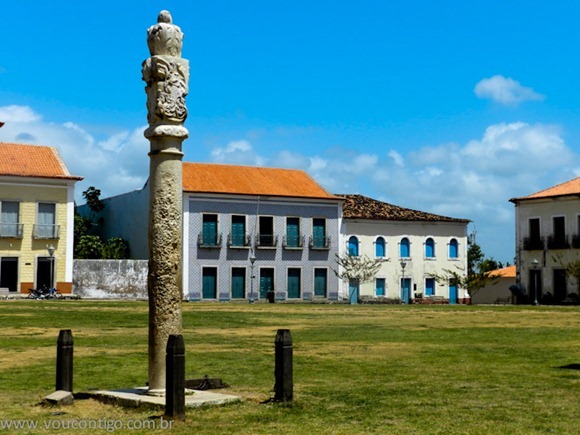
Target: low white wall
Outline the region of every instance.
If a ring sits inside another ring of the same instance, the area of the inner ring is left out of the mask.
[[[147,285],[148,265],[148,260],[74,260],[73,269],[73,293],[83,298],[101,298],[105,299],[126,298],[136,299],[148,297]]]

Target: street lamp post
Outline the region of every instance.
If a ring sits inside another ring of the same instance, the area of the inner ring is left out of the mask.
[[[408,303],[408,299],[409,299],[408,295],[405,294],[405,269],[407,264],[405,261],[401,261],[400,263],[402,270],[402,276],[401,289],[401,293],[403,297],[404,300],[401,302],[405,303]]]
[[[51,245],[47,247],[48,255],[49,253],[50,263],[50,272],[49,274],[50,278],[49,285],[49,289],[51,289],[54,287],[53,284],[54,263],[54,258],[53,256],[56,249],[52,244]]]
[[[251,289],[250,293],[250,297],[249,301],[250,303],[254,302],[253,293],[254,272],[254,264],[256,260],[256,258],[253,252],[251,252],[249,259],[251,264],[251,268],[250,285]]]
[[[537,268],[540,262],[536,259],[532,259],[532,264],[534,272],[534,282],[535,286],[534,297],[534,305],[538,306],[538,277]]]

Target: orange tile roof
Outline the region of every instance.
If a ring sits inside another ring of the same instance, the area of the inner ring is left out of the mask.
[[[516,276],[516,267],[517,266],[513,265],[504,268],[495,270],[491,272],[490,271],[490,276],[493,277],[511,278],[515,278]]]
[[[580,195],[580,177],[576,178],[571,180],[546,189],[540,191],[524,197],[510,199],[511,202],[515,202],[523,200],[545,198],[564,196],[575,195]]]
[[[275,168],[184,162],[183,167],[183,190],[187,192],[202,193],[237,194],[324,199],[341,199],[326,191],[305,172],[300,170]]]
[[[52,147],[9,143],[4,143],[0,142],[0,175],[9,176],[29,177],[52,178],[77,180],[81,180],[83,177],[72,176],[69,172],[61,158],[56,148]]]

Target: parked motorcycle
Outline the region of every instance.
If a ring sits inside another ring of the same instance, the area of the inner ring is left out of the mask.
[[[62,294],[54,288],[49,288],[45,285],[38,289],[29,289],[29,293],[28,298],[31,299],[58,299],[62,298]]]

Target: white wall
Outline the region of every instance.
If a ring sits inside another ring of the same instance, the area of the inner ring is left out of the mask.
[[[432,222],[405,222],[343,219],[341,234],[341,253],[346,254],[349,239],[353,234],[359,238],[359,255],[365,255],[371,258],[375,258],[375,240],[381,235],[386,241],[386,257],[389,261],[383,264],[375,278],[386,278],[386,298],[400,298],[400,281],[403,275],[399,247],[400,242],[403,237],[409,238],[411,255],[406,261],[405,278],[411,278],[411,293],[425,293],[425,279],[433,274],[444,274],[444,269],[454,270],[461,275],[465,275],[467,270],[467,223]],[[425,258],[425,240],[430,237],[435,240],[435,258]],[[459,257],[455,259],[449,259],[449,242],[454,237],[459,243]],[[361,284],[360,296],[375,296],[375,282]],[[436,283],[435,295],[449,298],[449,290],[446,284]],[[468,296],[464,289],[459,289],[458,294],[459,300]],[[342,295],[348,295],[348,283],[343,283]]]
[[[520,201],[516,208],[516,264],[521,285],[525,290],[530,287],[529,279],[530,271],[533,267],[532,262],[536,259],[539,263],[538,268],[541,272],[541,286],[543,294],[549,292],[554,294],[553,283],[554,269],[561,269],[570,262],[580,260],[580,249],[559,249],[549,250],[547,244],[547,237],[553,234],[553,217],[565,216],[566,233],[570,242],[572,242],[572,236],[580,234],[580,198],[574,197],[558,197]],[[524,238],[529,237],[529,218],[540,218],[540,236],[545,242],[545,250],[523,250]],[[578,284],[573,277],[567,276],[567,293],[578,293]]]

